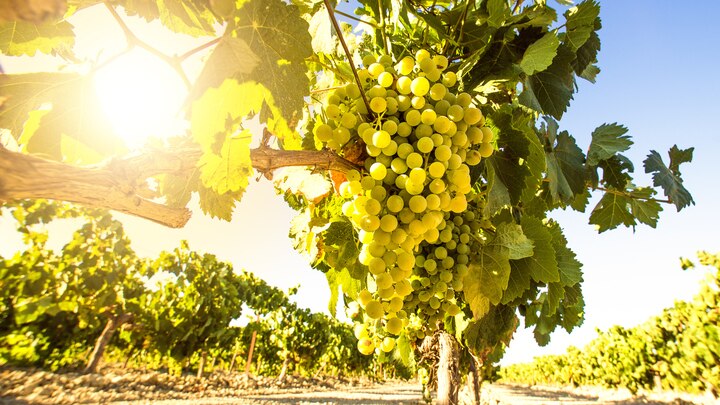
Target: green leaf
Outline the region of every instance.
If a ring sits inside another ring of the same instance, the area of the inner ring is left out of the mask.
[[[636,224],[633,214],[631,212],[631,198],[612,192],[606,192],[591,213],[589,220],[590,224],[597,225],[599,233],[618,227],[619,225],[632,226]]]
[[[215,31],[214,24],[217,20],[209,5],[209,1],[187,0],[157,0],[157,6],[161,23],[174,32],[186,34],[196,37],[214,35]],[[151,16],[152,9],[145,9],[146,15]]]
[[[507,287],[510,271],[510,266],[508,257],[509,253],[507,248],[497,245],[489,245],[482,248],[475,260],[470,262],[468,274],[463,279],[465,301],[469,304],[474,316],[474,319],[478,319],[486,314],[490,310],[491,304],[496,305],[500,303],[503,292]]]
[[[332,192],[332,183],[328,180],[326,175],[314,172],[306,168],[287,168],[283,170],[281,178],[275,181],[277,187],[288,192],[301,196],[308,202],[317,203]]]
[[[471,322],[465,330],[464,337],[465,342],[471,351],[482,358],[486,356],[496,346],[500,344],[508,345],[518,325],[518,320],[515,314],[515,308],[503,305],[499,305],[491,308],[486,315],[479,319]]]
[[[574,138],[565,131],[562,131],[557,137],[557,144],[551,153],[547,153],[548,177],[550,191],[554,201],[568,202],[573,199],[576,194],[582,194],[585,190],[585,180],[584,155],[576,143]]]
[[[573,63],[573,68],[576,74],[593,82],[593,81],[584,76],[585,72],[589,69],[598,68],[593,64],[597,63],[597,54],[602,46],[597,32],[593,31],[587,41],[576,52],[577,57]]]
[[[588,150],[587,159],[587,164],[591,166],[597,166],[600,161],[609,159],[616,154],[628,150],[633,143],[629,136],[624,134],[629,130],[625,127],[614,122],[613,124],[604,124],[596,128],[592,134],[592,139]]]
[[[631,201],[631,211],[636,220],[655,228],[659,219],[659,214],[662,210],[660,203],[651,199],[655,192],[652,188],[646,187],[648,188],[639,188],[632,190],[631,194],[633,198]]]
[[[560,306],[561,301],[565,295],[565,291],[564,287],[562,283],[556,282],[558,283],[551,283],[548,285],[548,289],[546,301],[548,306],[548,315],[554,315],[557,311]]]
[[[530,138],[527,133],[515,128],[513,120],[512,110],[506,108],[497,112],[491,116],[492,123],[499,131],[497,143],[499,149],[488,160],[493,165],[495,177],[493,187],[497,187],[500,182],[507,190],[511,204],[517,204],[525,188],[525,179],[531,175],[530,169],[525,165],[520,164],[521,159],[526,159],[530,153]]]
[[[236,15],[236,19],[228,28],[233,35],[245,41],[256,57],[260,60],[260,64],[249,74],[238,74],[236,78],[241,82],[255,81],[267,88],[274,98],[274,104],[287,122],[291,122],[295,117],[299,117],[304,106],[304,99],[309,93],[309,81],[306,75],[305,59],[311,56],[313,51],[307,22],[301,18],[298,7],[287,4],[281,0],[250,0],[245,2]]]
[[[27,324],[34,321],[47,312],[54,306],[52,295],[45,295],[41,297],[27,297],[20,300],[14,305],[15,322],[19,325]]]
[[[220,40],[205,63],[203,69],[195,83],[190,100],[194,100],[201,96],[208,88],[220,86],[227,78],[234,78],[238,76],[251,74],[256,67],[260,64],[260,60],[253,52],[248,45],[243,39],[235,37],[226,33]]]
[[[230,137],[224,142],[220,155],[212,153],[206,153],[202,155],[196,166],[201,170],[200,178],[204,186],[212,189],[221,195],[229,192],[236,193],[242,193],[249,183],[248,177],[253,174],[252,164],[249,147],[251,139],[251,135],[249,131],[243,131],[241,134]]]
[[[5,22],[0,24],[0,53],[9,56],[23,56],[21,55],[34,56],[38,52],[55,55],[59,52],[68,51],[74,47],[74,37],[73,26],[65,20],[57,22],[50,22],[42,24],[36,24],[20,21]]]
[[[526,75],[531,75],[546,69],[551,65],[553,59],[556,55],[560,42],[555,32],[548,32],[540,39],[529,46],[526,50],[520,63],[520,67]]]
[[[545,283],[556,282],[560,280],[559,276],[558,265],[555,256],[555,251],[552,244],[552,236],[550,232],[540,219],[529,216],[523,216],[521,223],[524,234],[533,241],[534,247],[534,251],[533,256],[526,258],[517,261],[518,267],[526,267],[522,270],[528,272],[533,280]]]
[[[231,221],[234,207],[239,196],[232,195],[234,193],[219,194],[213,189],[200,186],[198,191],[200,207],[203,212],[213,218],[218,218],[227,221]]]
[[[619,154],[611,157],[609,159],[600,161],[599,166],[603,171],[602,181],[608,186],[619,189],[625,189],[628,184],[633,180],[629,173],[634,172],[634,167],[631,161],[625,156]]]
[[[574,85],[573,71],[571,64],[575,57],[572,51],[563,46],[560,46],[552,64],[545,70],[530,76],[523,82],[523,90],[518,99],[520,103],[539,112],[553,116],[557,119],[561,119],[573,97]]]
[[[586,0],[565,12],[566,22],[566,30],[564,38],[564,43],[568,44],[572,50],[577,50],[584,45],[596,28],[596,23],[599,19],[600,7],[596,1],[592,0]]]
[[[508,258],[511,260],[516,260],[532,256],[533,254],[533,242],[526,237],[520,225],[512,223],[501,223],[496,228],[495,238],[492,243],[508,248]]]
[[[555,251],[555,255],[558,266],[559,274],[559,282],[564,286],[571,286],[579,283],[583,280],[581,271],[582,265],[576,258],[576,254],[567,246],[568,243],[558,223],[550,220],[548,229],[552,237],[552,245]]]
[[[692,149],[680,150],[675,147],[670,150],[671,161],[670,166],[675,170],[672,170],[665,165],[660,155],[653,149],[644,162],[645,173],[652,173],[653,185],[662,187],[665,194],[676,207],[677,211],[695,203],[689,191],[683,186],[683,182],[679,170],[679,164],[686,162],[690,162],[692,158]]]
[[[508,304],[517,299],[523,296],[523,295],[531,286],[530,267],[520,264],[516,261],[510,261],[511,270],[507,287],[503,294],[501,304]]]
[[[505,20],[511,16],[510,10],[507,1],[503,0],[487,0],[487,10],[489,15],[487,21],[490,26],[494,27],[498,27],[502,25],[505,21]]]
[[[328,309],[331,315],[335,317],[336,313],[337,304],[339,297],[339,292],[341,291],[353,299],[357,299],[357,295],[361,288],[359,285],[360,282],[352,277],[347,269],[335,270],[331,269],[325,273],[330,290],[330,299],[328,305]]]

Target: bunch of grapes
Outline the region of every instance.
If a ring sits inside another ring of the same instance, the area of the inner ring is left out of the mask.
[[[469,234],[466,227],[476,219],[473,212],[468,212],[468,197],[472,191],[470,168],[493,153],[493,132],[486,126],[484,116],[467,93],[456,94],[457,75],[446,69],[449,61],[442,55],[433,56],[422,49],[414,57],[406,56],[396,63],[387,54],[377,59],[371,55],[363,58],[364,68],[357,72],[368,102],[369,112],[357,83],[351,83],[334,90],[326,100],[323,115],[319,115],[314,127],[314,136],[327,147],[341,153],[351,141],[365,145],[364,171],[350,171],[338,191],[346,200],[342,211],[356,227],[361,245],[359,261],[368,267],[374,282],[359,294],[359,301],[369,322],[375,320],[374,328],[357,331],[360,352],[371,352],[379,345],[383,351],[393,350],[394,338],[407,325],[409,312],[418,310],[429,318],[457,314],[459,308],[454,300],[454,293],[462,290],[462,277],[467,271]],[[371,332],[386,339],[372,341]]]

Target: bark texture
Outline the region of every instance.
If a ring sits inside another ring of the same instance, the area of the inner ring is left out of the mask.
[[[118,316],[110,315],[105,327],[97,340],[92,353],[84,371],[87,373],[95,373],[104,353],[106,347],[113,335],[116,329],[123,324],[132,320],[133,314],[126,313]]]
[[[457,342],[453,336],[443,330],[438,335],[439,357],[438,361],[437,380],[438,384],[437,389],[437,404],[442,405],[457,405],[460,385],[459,358],[459,347]]]
[[[200,149],[191,147],[149,151],[145,153],[110,160],[97,165],[82,167],[45,159],[35,156],[11,151],[0,146],[0,203],[26,199],[49,199],[77,203],[92,207],[109,209],[144,218],[169,227],[180,228],[186,224],[192,214],[188,209],[171,207],[150,200],[155,196],[148,187],[148,179],[161,174],[188,175],[194,169],[201,154]],[[347,171],[356,167],[353,163],[328,150],[314,151],[286,151],[262,146],[251,151],[252,166],[260,173],[269,173],[277,168],[293,166],[310,166],[324,170]]]

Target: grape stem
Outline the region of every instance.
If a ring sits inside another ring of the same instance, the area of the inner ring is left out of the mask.
[[[516,0],[516,2],[513,8],[512,13],[513,14],[517,14],[517,13],[519,10],[524,1],[525,0]]]
[[[331,6],[329,0],[324,0],[324,3],[328,11],[329,16],[338,37],[340,41],[347,58],[360,92],[363,101],[369,114],[372,112],[361,82],[357,73],[357,71],[352,59],[352,54],[351,54],[345,41],[338,23],[334,13],[334,10]]]

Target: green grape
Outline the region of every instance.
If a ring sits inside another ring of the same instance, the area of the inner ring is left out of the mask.
[[[360,89],[356,83],[348,83],[345,87],[345,91],[347,95],[348,98],[352,99],[356,99],[360,97],[361,95]]]
[[[447,115],[452,121],[457,122],[462,120],[464,116],[464,110],[462,106],[457,104],[451,106],[450,107],[447,112]]]
[[[427,208],[428,210],[432,210],[434,211],[439,209],[440,205],[440,197],[439,197],[435,194],[431,194],[427,196],[426,195]]]
[[[338,105],[334,104],[329,104],[325,109],[326,114],[329,118],[334,120],[338,118],[340,116],[341,112],[340,108]]]
[[[424,161],[423,156],[416,152],[412,152],[407,156],[406,161],[408,167],[412,169],[421,167],[423,165]]]
[[[333,130],[331,126],[327,124],[321,124],[315,126],[314,131],[316,137],[322,142],[326,142],[331,139],[333,134]]]
[[[382,97],[376,96],[371,99],[369,103],[372,111],[379,114],[380,113],[384,112],[387,108],[387,104],[386,99]]]
[[[436,82],[440,80],[441,78],[442,71],[436,68],[432,70],[428,72],[427,72],[425,77],[431,82]]]
[[[394,80],[392,74],[386,71],[384,71],[378,75],[377,80],[378,84],[383,87],[388,88],[393,84]]]
[[[343,145],[349,141],[351,137],[351,133],[350,132],[347,128],[343,127],[337,127],[333,132],[333,140],[335,140],[339,145]]]
[[[397,134],[403,137],[408,137],[412,132],[412,126],[407,122],[401,122],[397,127]],[[416,111],[417,113],[417,110],[413,110],[411,111]]]
[[[433,128],[437,133],[444,134],[450,130],[451,122],[447,117],[443,115],[440,115],[435,118],[433,125]]]
[[[420,97],[424,96],[428,93],[430,86],[428,79],[422,77],[418,77],[413,79],[411,85],[411,90],[414,95]]]
[[[383,316],[384,312],[382,305],[378,300],[372,299],[366,304],[365,309],[367,316],[373,319],[378,319]]]
[[[419,110],[423,109],[424,105],[425,107],[426,102],[425,98],[421,96],[415,96],[411,98],[411,106],[416,109]]]
[[[389,273],[384,272],[376,275],[375,279],[377,287],[381,290],[390,288],[392,286],[393,282],[392,278]]]
[[[379,75],[385,71],[385,69],[383,65],[379,63],[376,63],[378,62],[370,64],[367,68],[368,72],[371,76],[373,79],[377,79]]]
[[[416,51],[415,59],[418,64],[421,60],[426,59],[431,57],[431,55],[428,50],[423,49]]]
[[[341,118],[341,125],[346,128],[350,129],[354,128],[357,122],[357,118],[355,114],[349,113],[344,113]]]
[[[486,158],[492,155],[494,149],[491,143],[482,143],[478,151],[481,157]]]
[[[446,186],[445,182],[441,179],[440,178],[436,178],[430,182],[429,186],[428,186],[430,191],[434,194],[438,195],[446,190]]]
[[[439,145],[441,146],[436,147],[434,153],[436,159],[441,162],[448,162],[452,155],[452,151],[449,146],[443,145]]]
[[[409,125],[413,127],[414,127],[420,124],[421,120],[421,114],[418,110],[414,109],[412,109],[405,112],[405,122]]]
[[[446,87],[441,83],[436,83],[431,86],[429,93],[430,98],[433,100],[438,101],[443,99],[447,91]]]
[[[368,253],[367,254],[368,259],[366,263],[362,261],[360,262],[367,265],[369,271],[373,274],[380,274],[385,271],[386,267],[384,260],[379,257],[374,257]]]
[[[467,93],[464,92],[459,94],[456,97],[456,104],[460,105],[461,107],[466,108],[470,106],[472,102],[472,97]]]
[[[370,54],[367,54],[362,57],[362,61],[363,65],[367,67],[368,66],[377,61],[376,57],[374,55]]]
[[[417,138],[429,137],[433,134],[433,130],[431,126],[425,123],[421,123],[416,127],[414,132]]]
[[[371,199],[368,199],[365,205],[365,211],[370,215],[378,215],[382,209],[382,205],[381,205],[380,201],[377,200],[373,198],[369,198]]]
[[[482,112],[478,108],[470,106],[470,107],[466,108],[464,112],[463,120],[466,124],[470,125],[474,125],[478,123],[483,117]]]
[[[421,60],[419,59],[417,64],[421,71],[425,72],[426,73],[431,71],[437,69],[432,58],[427,58]]]
[[[398,225],[398,221],[396,217],[394,215],[390,214],[385,214],[380,220],[380,229],[381,229],[386,232],[390,232],[394,231],[397,227]]]
[[[410,180],[414,183],[423,184],[425,181],[427,177],[426,171],[423,168],[419,167],[415,167],[417,168],[412,168],[409,174],[409,176]]]
[[[430,109],[426,109],[422,111],[421,116],[421,122],[424,124],[428,125],[432,125],[435,121],[437,117],[437,115],[434,110]],[[432,129],[431,132],[432,134]]]
[[[411,102],[412,98],[406,95],[402,94],[397,96],[398,104],[398,111],[399,111],[403,112],[408,110],[411,106]],[[409,87],[408,90],[409,92]]]
[[[398,109],[398,102],[396,98],[388,96],[386,99],[387,106],[386,109],[386,114],[391,115],[397,113]]]
[[[387,147],[390,143],[392,139],[389,133],[383,130],[379,130],[374,133],[372,137],[372,146],[374,146],[381,149]]]
[[[398,174],[402,174],[406,172],[408,168],[406,163],[404,159],[397,157],[391,162],[391,168],[394,172]]]
[[[398,62],[395,67],[399,74],[406,75],[410,74],[413,70],[415,64],[415,60],[410,56],[406,56]]]
[[[359,223],[361,229],[367,232],[372,232],[378,229],[380,224],[379,218],[375,215],[365,215],[361,218],[360,225]]]
[[[431,163],[428,168],[428,172],[432,178],[437,179],[441,178],[445,173],[446,168],[444,164],[439,161],[434,161],[436,162]]]
[[[421,213],[425,211],[427,207],[427,202],[424,196],[418,195],[414,195],[416,196],[411,197],[408,203],[408,207],[415,213]]]
[[[489,143],[493,141],[495,136],[493,132],[490,128],[486,127],[481,127],[483,128],[480,128],[483,135],[482,142],[483,143]]]
[[[399,94],[403,95],[407,95],[411,93],[411,87],[412,79],[411,79],[407,76],[401,76],[397,79],[396,84],[396,88]]]
[[[421,153],[429,153],[433,150],[434,146],[434,144],[431,138],[427,137],[423,137],[417,141],[417,146],[416,144],[417,150]]]
[[[442,100],[441,100],[436,103],[434,108],[438,116],[441,116],[446,115],[447,111],[451,105],[451,103],[444,99]],[[447,92],[446,97],[447,95],[452,93],[448,93]]]
[[[444,72],[442,78],[442,82],[445,86],[449,88],[454,87],[457,82],[457,75],[453,72]]]
[[[404,207],[404,201],[401,196],[396,195],[392,195],[388,197],[386,204],[387,209],[391,212],[395,213],[399,213]]]
[[[435,67],[440,70],[444,70],[447,68],[448,64],[448,60],[445,56],[441,55],[435,55],[433,58],[433,62]]]

